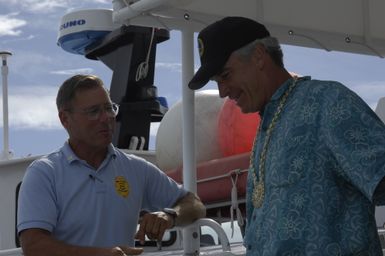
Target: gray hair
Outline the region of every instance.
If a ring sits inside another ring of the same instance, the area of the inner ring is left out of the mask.
[[[277,38],[273,37],[266,37],[261,39],[257,39],[250,43],[235,51],[234,53],[238,55],[247,59],[251,56],[257,44],[259,44],[263,45],[275,64],[282,68],[284,68],[283,59],[283,53],[280,45]]]
[[[63,109],[70,108],[73,100],[75,98],[76,92],[80,91],[94,88],[99,87],[104,87],[103,81],[95,75],[83,75],[79,74],[71,77],[64,81],[60,87],[57,95],[56,102],[57,108],[59,111]]]

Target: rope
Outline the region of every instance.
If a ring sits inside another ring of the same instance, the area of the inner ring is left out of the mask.
[[[136,76],[135,78],[136,82],[147,77],[149,66],[149,60],[152,46],[155,32],[155,28],[152,28],[151,38],[149,46],[147,53],[146,60],[138,65],[137,71],[136,72]]]
[[[244,225],[244,220],[240,210],[238,206],[238,202],[237,185],[238,177],[240,173],[240,172],[239,168],[238,170],[234,172],[235,176],[231,175],[230,176],[232,184],[231,197],[230,218],[231,216],[231,229],[232,231],[231,238],[233,238],[234,232],[234,211],[236,214],[237,222],[239,227],[245,226]]]

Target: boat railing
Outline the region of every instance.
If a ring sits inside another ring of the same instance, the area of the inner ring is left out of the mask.
[[[222,246],[223,252],[227,252],[231,251],[230,243],[226,234],[224,230],[220,224],[212,219],[206,218],[201,218],[196,221],[188,226],[182,228],[186,228],[199,227],[206,226],[211,228],[215,231],[218,236],[219,242]]]
[[[202,218],[187,226],[181,227],[176,227],[172,229],[169,230],[172,231],[180,231],[186,228],[190,228],[206,226],[213,229],[213,230],[217,235],[219,240],[219,244],[221,245],[223,253],[222,254],[217,254],[222,256],[224,252],[225,253],[229,253],[231,250],[230,243],[226,234],[224,230],[220,224],[212,219],[206,218]],[[16,248],[12,249],[0,250],[0,256],[19,256],[23,255],[21,248]],[[162,250],[162,248],[158,247],[158,250]]]
[[[227,236],[223,228],[219,223],[212,219],[206,218],[202,218],[187,226],[181,227],[175,227],[167,231],[176,231],[178,234],[178,238],[175,243],[180,245],[184,243],[182,243],[182,239],[189,239],[181,236],[182,230],[187,229],[193,229],[203,227],[203,226],[211,228],[218,237],[218,245],[216,245],[201,247],[200,250],[203,254],[208,253],[213,256],[238,255],[244,255],[244,251],[240,252],[240,245],[238,242],[237,245],[238,251],[235,255],[232,251],[231,245]],[[159,256],[160,255],[189,255],[191,254],[186,254],[182,247],[175,248],[174,246],[168,247],[161,247],[159,243],[158,246],[157,251],[151,250],[144,253],[144,255],[152,256],[153,255]],[[196,253],[191,255],[201,255]]]

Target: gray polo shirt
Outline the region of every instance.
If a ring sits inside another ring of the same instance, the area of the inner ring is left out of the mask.
[[[98,169],[96,170],[74,154],[69,145],[66,143],[61,149],[33,162],[28,168],[21,187],[19,198],[17,227],[19,232],[31,228],[39,228],[44,229],[52,233],[54,237],[69,244],[83,246],[115,246],[124,244],[134,246],[134,237],[137,227],[139,213],[142,209],[156,210],[171,206],[181,197],[187,193],[183,188],[172,180],[152,164],[136,156],[126,154],[110,145],[105,159]]]

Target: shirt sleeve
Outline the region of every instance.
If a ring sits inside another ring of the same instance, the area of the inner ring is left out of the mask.
[[[166,207],[172,207],[176,202],[180,198],[186,195],[188,191],[186,190],[180,185],[154,165],[150,163],[147,163],[145,175],[146,175],[146,179],[145,183],[146,191],[144,198],[143,204],[143,208],[150,211],[156,211],[162,209]]]
[[[56,201],[52,183],[52,178],[49,174],[49,166],[41,160],[37,160],[28,167],[25,175],[23,178],[19,194],[18,203],[18,213],[17,228],[19,233],[23,230],[31,228],[40,228],[51,232],[56,224],[57,214],[57,210],[55,202]]]
[[[373,201],[373,194],[378,184],[385,175],[385,128],[384,124],[362,99],[358,97],[355,93],[342,86],[330,86],[330,89],[324,97],[322,110],[321,133],[325,140],[325,142],[331,151],[333,156],[338,164],[335,168],[336,174],[340,175],[358,189],[371,201]]]

